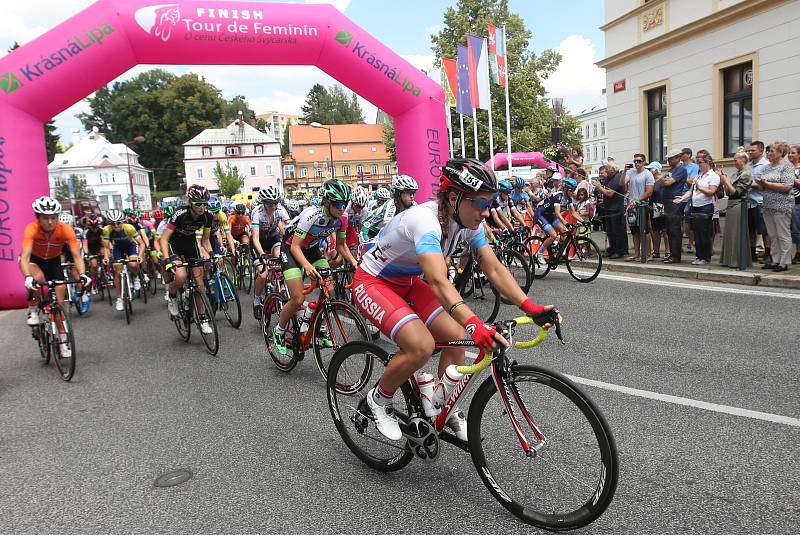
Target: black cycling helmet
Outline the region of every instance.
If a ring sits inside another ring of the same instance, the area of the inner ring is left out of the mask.
[[[442,169],[442,174],[440,180],[440,189],[444,191],[451,189],[455,189],[463,193],[486,192],[495,193],[497,190],[497,180],[493,171],[483,163],[476,159],[466,158],[450,158]]]

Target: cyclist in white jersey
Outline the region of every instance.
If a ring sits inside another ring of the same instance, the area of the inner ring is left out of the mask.
[[[476,251],[481,268],[493,286],[525,312],[542,321],[539,315],[550,310],[528,299],[506,268],[498,261],[487,241],[482,226],[497,187],[494,172],[476,159],[450,159],[442,171],[440,188],[437,199],[410,208],[397,216],[381,230],[369,252],[364,255],[355,276],[352,291],[357,305],[364,316],[400,347],[400,351],[389,362],[378,384],[366,396],[379,431],[391,440],[400,440],[402,434],[391,405],[394,392],[429,360],[434,348],[434,340],[450,340],[463,338],[465,328],[480,349],[495,351],[498,344],[507,344],[506,340],[470,310],[448,278],[448,269],[445,259],[464,240]],[[451,364],[464,364],[464,349],[457,346],[443,350],[439,363],[439,375]],[[456,412],[446,423],[462,440],[466,438],[466,422],[462,413]]]
[[[375,237],[383,226],[385,226],[393,217],[414,205],[414,197],[418,189],[418,185],[415,179],[407,175],[397,175],[393,177],[391,186],[392,194],[392,198],[386,202],[379,208],[371,212],[365,219],[363,223],[361,234],[363,240],[368,241]]]

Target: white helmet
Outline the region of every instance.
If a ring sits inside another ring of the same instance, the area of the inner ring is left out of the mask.
[[[406,190],[410,190],[417,191],[419,188],[417,182],[411,177],[407,175],[395,175],[392,180],[391,187],[391,191],[396,192]]]
[[[369,201],[370,193],[363,187],[359,186],[353,192],[351,198],[352,203],[364,207]]]
[[[257,200],[258,203],[273,202],[279,201],[281,194],[280,190],[275,186],[270,184],[260,189]]]
[[[68,212],[64,212],[62,211],[59,215],[59,216],[58,220],[62,223],[72,226],[74,225],[74,218],[72,214]]]
[[[300,206],[297,200],[290,199],[286,201],[286,206],[287,210],[294,212],[296,212],[300,210]]]
[[[386,188],[382,186],[377,189],[376,193],[378,200],[388,200],[392,198],[392,195],[390,191]]]
[[[122,211],[115,209],[111,209],[106,212],[106,219],[111,223],[118,223],[123,221],[125,217]]]
[[[552,179],[555,180],[562,180],[563,177],[562,176],[560,172],[554,172],[552,176]]]
[[[47,196],[43,196],[33,200],[32,207],[36,214],[48,215],[59,214],[62,210],[60,202],[52,197]]]

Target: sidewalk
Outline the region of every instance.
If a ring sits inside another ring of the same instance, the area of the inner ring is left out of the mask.
[[[611,272],[622,272],[657,276],[710,281],[722,283],[771,287],[800,289],[800,264],[790,266],[788,271],[778,274],[771,271],[762,269],[760,261],[756,263],[747,270],[740,270],[719,265],[723,233],[719,233],[715,239],[711,263],[706,266],[693,266],[690,262],[696,258],[694,254],[685,252],[687,240],[683,239],[684,247],[681,264],[663,264],[661,259],[652,259],[644,264],[637,262],[626,262],[622,260],[615,260],[603,259],[603,270]],[[606,247],[606,237],[604,231],[593,231],[591,237],[603,252]],[[633,252],[631,239],[629,234],[629,251]],[[664,254],[664,247],[662,242],[661,251],[661,258]],[[721,223],[724,232],[724,217]]]

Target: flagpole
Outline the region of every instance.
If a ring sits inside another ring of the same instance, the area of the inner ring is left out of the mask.
[[[476,108],[473,107],[472,115],[473,119],[473,125],[474,145],[474,149],[475,159],[479,159],[478,148],[478,132],[477,123]]]
[[[491,96],[491,84],[490,87],[488,113],[489,140],[490,152],[490,167],[494,170],[494,154],[493,131],[492,111]]]
[[[505,54],[505,67],[506,71],[505,76],[505,96],[506,118],[507,149],[508,165],[509,176],[512,174],[512,163],[511,140],[510,110],[509,97],[510,74],[509,69],[508,52],[506,34],[506,28],[504,24],[503,29],[503,50]]]
[[[461,137],[461,157],[465,159],[465,149],[464,126],[464,115],[460,113],[459,114],[460,123]]]
[[[447,119],[447,127],[449,138],[449,144],[451,158],[454,154],[453,135],[452,130],[452,126],[451,113],[450,106],[445,102],[446,113]]]

